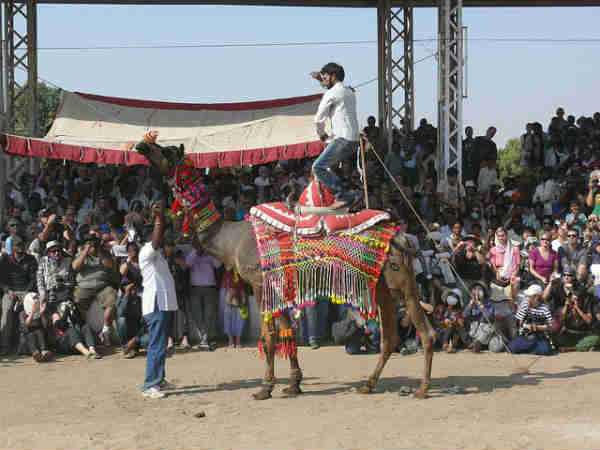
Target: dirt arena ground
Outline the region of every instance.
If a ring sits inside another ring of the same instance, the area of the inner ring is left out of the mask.
[[[261,384],[263,364],[251,350],[179,353],[167,360],[167,375],[179,388],[162,400],[144,400],[139,389],[144,372],[145,359],[123,360],[118,352],[99,361],[88,361],[81,357],[66,357],[52,363],[37,365],[29,359],[2,359],[0,447],[4,449],[196,449],[209,448],[292,449],[367,448],[530,449],[600,448],[600,353],[571,353],[542,358],[484,353],[434,354],[432,397],[424,401],[399,395],[401,387],[417,388],[422,370],[422,355],[392,356],[375,393],[365,396],[354,391],[357,385],[374,367],[377,355],[347,356],[341,347],[325,347],[318,350],[301,348],[300,357],[304,372],[304,395],[291,399],[281,398],[280,390],[287,381],[288,361],[278,362],[279,383],[271,400],[256,402],[249,397]],[[529,375],[514,375],[514,368],[532,363]],[[196,417],[202,410],[207,416]]]

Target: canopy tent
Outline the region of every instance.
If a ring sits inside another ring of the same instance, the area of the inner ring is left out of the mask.
[[[147,160],[133,149],[134,145],[141,140],[149,129],[157,130],[159,134],[157,142],[162,145],[184,145],[186,154],[191,157],[197,167],[221,167],[254,165],[273,161],[317,156],[325,146],[317,139],[313,119],[322,94],[291,98],[239,103],[201,104],[173,103],[108,97],[82,93],[64,92],[54,123],[44,139],[36,139],[3,134],[0,138],[0,144],[5,152],[13,155],[74,160],[79,162],[129,165],[147,164]]]

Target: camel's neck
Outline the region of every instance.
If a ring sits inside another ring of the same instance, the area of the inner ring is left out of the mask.
[[[202,244],[203,250],[221,261],[228,267],[238,266],[237,257],[239,250],[240,240],[250,232],[249,225],[246,221],[236,222],[230,222],[222,220],[198,235]]]

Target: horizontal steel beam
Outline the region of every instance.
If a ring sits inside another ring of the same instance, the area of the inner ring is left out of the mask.
[[[356,7],[360,8],[377,7],[377,0],[174,0],[170,1],[158,0],[101,0],[97,1],[87,0],[39,0],[35,3],[42,4],[110,5],[161,5],[165,6],[180,5],[229,5],[262,6],[327,7],[342,7],[349,8]],[[464,0],[463,7],[563,7],[600,6],[600,0]],[[413,0],[410,4],[414,7],[437,7],[439,0]],[[391,7],[404,7],[406,3],[402,0],[391,0]]]

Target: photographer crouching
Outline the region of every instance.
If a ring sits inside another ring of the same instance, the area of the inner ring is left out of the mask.
[[[600,340],[593,327],[594,314],[596,299],[584,289],[574,291],[570,291],[565,299],[563,308],[561,308],[559,317],[560,329],[554,335],[554,340],[561,352],[568,351],[589,351],[595,348],[598,344]]]
[[[550,335],[552,328],[552,316],[550,310],[546,304],[542,303],[542,288],[537,284],[531,284],[524,292],[526,297],[520,304],[515,316],[518,323],[518,336],[511,341],[508,347],[512,353],[526,353],[540,355],[552,355],[552,346],[550,340]]]

